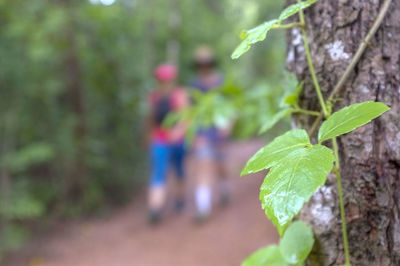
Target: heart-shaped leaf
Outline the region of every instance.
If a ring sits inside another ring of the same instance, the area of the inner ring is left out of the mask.
[[[335,137],[352,131],[358,127],[368,123],[373,119],[379,116],[383,113],[389,110],[390,108],[384,104],[379,102],[365,102],[361,103],[353,104],[338,111],[332,114],[321,126],[319,130],[318,137],[320,143],[324,141]]]
[[[276,226],[281,236],[287,225],[300,210],[304,204],[320,186],[324,184],[328,173],[332,170],[334,158],[332,151],[326,147],[321,145],[315,145],[311,147],[297,148],[280,160],[280,163],[273,166],[265,178],[260,190],[260,200],[267,216]]]
[[[305,130],[292,130],[276,138],[270,143],[261,149],[250,158],[246,165],[242,170],[241,175],[245,175],[251,173],[257,172],[271,167],[293,151],[304,148],[311,145],[309,138]]]

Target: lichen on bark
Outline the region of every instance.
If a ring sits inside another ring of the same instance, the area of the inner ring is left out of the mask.
[[[367,49],[338,96],[333,108],[336,110],[353,103],[365,101],[380,101],[390,106],[391,110],[381,117],[349,134],[343,136],[338,139],[341,159],[341,168],[352,265],[400,265],[400,227],[399,218],[400,196],[400,25],[400,1],[392,1],[389,11],[378,31],[370,42]],[[321,0],[305,11],[307,35],[309,39],[314,65],[323,93],[326,99],[348,65],[352,57],[373,23],[383,1],[371,0],[345,0],[335,1]],[[307,265],[338,265],[344,263],[344,259],[335,176],[330,175],[326,184],[313,197],[300,214],[300,218],[313,225],[317,240]],[[320,107],[309,73],[302,43],[297,41],[299,33],[295,28],[287,33],[288,40],[287,67],[298,76],[299,80],[305,80],[305,85],[301,98],[301,108],[319,111]],[[309,128],[315,118],[300,115],[293,117],[298,127]]]

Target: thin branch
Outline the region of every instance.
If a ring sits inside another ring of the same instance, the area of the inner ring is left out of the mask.
[[[342,234],[344,247],[346,266],[350,266],[351,264],[350,259],[348,242],[347,233],[347,229],[345,213],[344,201],[343,194],[341,177],[340,168],[340,161],[338,147],[336,137],[332,139],[332,144],[334,151],[335,159],[335,163],[334,172],[337,178],[337,182],[339,199],[340,212],[341,216]]]
[[[351,73],[354,69],[368,45],[370,41],[380,26],[387,12],[389,7],[392,0],[386,0],[382,6],[382,7],[373,25],[365,38],[361,43],[358,49],[351,62],[340,79],[336,86],[335,86],[328,99],[330,102],[333,98],[343,86],[345,82],[348,78]]]
[[[312,60],[311,53],[309,46],[307,35],[305,30],[305,26],[303,26],[301,29],[306,56],[310,73],[311,74],[315,89],[322,109],[324,115],[326,118],[329,114],[326,105],[326,103],[323,97],[317,77],[315,73],[315,71]],[[305,25],[305,21],[304,14],[303,10],[300,10],[299,13],[300,23],[304,24]]]
[[[287,29],[295,27],[303,28],[304,26],[304,24],[300,22],[296,22],[294,23],[284,24],[274,25],[270,28],[275,29]]]
[[[299,108],[300,109],[295,109],[294,108],[293,113],[298,113],[305,114],[313,116],[319,116],[320,114],[319,112],[308,110],[303,109]]]
[[[349,65],[346,69],[344,73],[328,97],[328,101],[332,101],[335,96],[340,90],[354,69],[368,45],[368,44],[380,26],[388,10],[392,0],[385,0],[380,11],[379,12],[377,17],[368,33],[364,39],[361,43],[356,53],[352,59]],[[320,112],[320,115],[316,119],[313,124],[309,132],[309,136],[312,136],[316,130],[323,117],[323,112]]]
[[[319,115],[314,121],[308,133],[309,137],[312,137],[313,135],[323,118],[323,115],[320,111]]]

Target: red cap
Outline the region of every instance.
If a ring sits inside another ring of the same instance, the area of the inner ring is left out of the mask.
[[[177,75],[177,70],[175,66],[171,64],[162,64],[157,67],[154,72],[154,76],[157,80],[162,81],[170,81],[175,79]]]

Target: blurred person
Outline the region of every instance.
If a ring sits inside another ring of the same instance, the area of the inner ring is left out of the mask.
[[[162,126],[163,121],[169,113],[183,109],[188,104],[186,93],[184,89],[176,85],[175,81],[177,76],[178,72],[175,66],[170,64],[162,64],[157,67],[154,72],[154,76],[157,81],[157,86],[149,93],[148,100],[150,109],[147,128],[148,128],[149,143],[151,170],[148,195],[149,221],[154,224],[160,221],[162,217],[162,213],[166,200],[167,191],[166,190],[168,169],[172,166],[177,178],[177,186],[175,198],[175,207],[178,212],[182,211],[184,207],[184,168],[185,150],[184,141],[185,125],[179,123],[169,129]]]
[[[212,206],[212,196],[213,188],[216,183],[220,198],[220,203],[226,206],[229,202],[229,184],[226,171],[224,157],[224,147],[230,132],[230,126],[226,128],[222,129],[211,126],[211,127],[199,129],[196,135],[194,146],[195,163],[197,177],[197,181],[195,193],[196,215],[196,221],[201,222],[207,219],[211,212]],[[207,46],[200,46],[195,50],[194,57],[194,65],[196,72],[196,76],[190,85],[202,92],[207,92],[220,86],[223,84],[223,75],[216,69],[217,63],[213,50]]]

